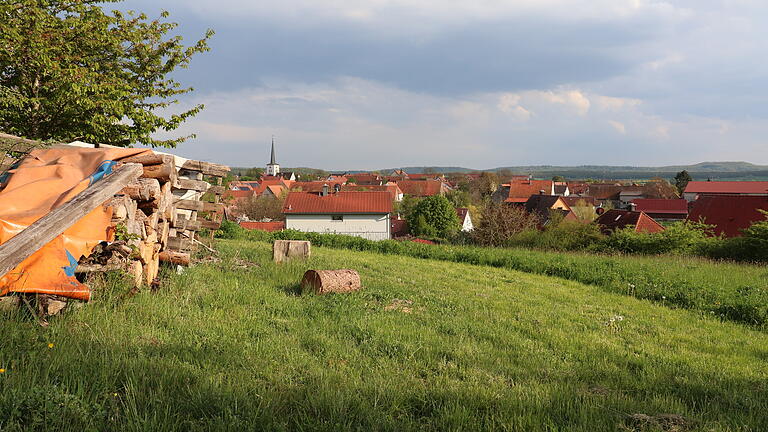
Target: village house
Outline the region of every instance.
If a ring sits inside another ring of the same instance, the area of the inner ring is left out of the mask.
[[[683,193],[683,198],[690,202],[697,200],[701,195],[732,195],[755,196],[768,196],[768,181],[690,181],[687,185]]]
[[[399,188],[402,190],[403,194],[416,197],[424,197],[438,195],[443,195],[452,189],[444,182],[439,180],[401,180],[396,182]]]
[[[532,195],[555,195],[555,183],[551,180],[534,180],[527,177],[519,178],[513,178],[509,183],[501,184],[492,196],[492,200],[497,203],[505,202],[506,203],[516,203],[521,204],[526,203]]]
[[[611,234],[617,230],[632,227],[635,232],[650,233],[655,233],[664,231],[664,227],[652,218],[643,212],[638,211],[611,209],[599,216],[594,222],[599,225],[600,229],[603,234]]]
[[[390,219],[393,208],[390,192],[340,192],[332,193],[326,185],[325,190],[319,194],[303,192],[290,192],[285,201],[283,208],[286,229],[293,229],[306,232],[329,233],[341,234],[361,237],[371,240],[382,240],[391,238],[391,230]]]
[[[768,196],[732,195],[703,195],[692,203],[688,219],[697,222],[702,222],[714,226],[714,234],[729,237],[737,237],[742,235],[742,230],[749,227],[755,222],[765,220],[765,215],[759,210],[768,211]]]
[[[398,202],[402,201],[404,194],[400,187],[395,183],[390,182],[385,185],[364,185],[352,183],[348,183],[345,185],[341,186],[341,191],[381,191],[390,193],[393,201]]]
[[[636,199],[631,202],[635,211],[642,211],[655,220],[660,221],[672,221],[685,219],[688,215],[688,202],[684,199]]]
[[[537,216],[539,220],[539,227],[542,228],[549,225],[554,215],[558,215],[563,218],[559,220],[579,220],[565,201],[563,197],[555,195],[531,195],[524,205],[526,211]]]

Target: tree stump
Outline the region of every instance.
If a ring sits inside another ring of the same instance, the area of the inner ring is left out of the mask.
[[[279,263],[294,258],[301,258],[305,259],[311,257],[311,245],[309,241],[283,240],[276,240],[273,245],[273,261]]]
[[[361,284],[360,277],[357,271],[347,269],[339,270],[309,270],[305,273],[301,283],[302,292],[311,291],[317,294],[336,293],[344,293],[361,290]]]

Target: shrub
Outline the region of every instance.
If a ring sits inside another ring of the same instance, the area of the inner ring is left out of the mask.
[[[416,204],[408,219],[408,224],[411,229],[412,234],[419,236],[449,238],[453,236],[460,228],[460,223],[454,207],[453,207],[448,199],[440,195],[435,195],[423,199]]]
[[[516,234],[529,230],[536,230],[538,223],[538,218],[530,214],[522,207],[503,204],[489,203],[482,212],[482,216],[480,221],[475,228],[473,234],[476,243],[485,246],[503,246],[508,244]]]

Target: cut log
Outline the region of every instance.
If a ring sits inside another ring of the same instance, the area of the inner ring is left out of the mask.
[[[157,179],[151,178],[140,178],[125,187],[121,192],[122,193],[137,201],[149,201],[154,200],[160,197],[161,191],[160,184]]]
[[[159,209],[159,213],[161,218],[165,220],[169,220],[173,218],[173,216],[176,211],[174,204],[174,197],[172,188],[172,184],[169,182],[163,185],[161,189],[161,199]]]
[[[166,247],[169,235],[170,227],[170,222],[166,221],[161,221],[163,222],[159,222],[157,231],[158,235],[158,241],[164,249]]]
[[[122,221],[128,219],[136,210],[136,201],[125,195],[116,195],[105,203],[104,206],[112,209],[112,220]]]
[[[218,212],[223,211],[223,204],[218,204],[194,200],[184,199],[179,199],[181,200],[176,200],[174,204],[177,209],[211,212]]]
[[[126,185],[138,177],[143,172],[140,164],[127,164],[118,168],[111,174],[93,184],[69,201],[56,208],[4,243],[0,247],[0,277],[17,266],[26,258],[62,233],[71,226],[113,196]]]
[[[148,165],[143,167],[143,173],[142,177],[147,178],[154,178],[166,182],[170,181],[171,183],[175,182],[177,175],[177,171],[175,166],[174,157],[170,155],[162,155],[163,163],[155,165]]]
[[[224,177],[230,172],[230,168],[227,166],[208,162],[192,160],[187,160],[181,167],[185,169],[194,171],[198,171],[205,175],[220,177]]]
[[[204,181],[198,180],[187,179],[179,178],[174,186],[175,189],[188,190],[192,190],[202,192],[206,192],[211,187],[210,184]]]
[[[15,295],[8,295],[0,297],[0,312],[9,312],[17,310],[21,304],[21,300],[19,296]]]
[[[172,250],[182,251],[186,251],[194,249],[195,247],[194,243],[190,239],[186,238],[174,237],[169,237],[168,242],[168,248]]]
[[[152,152],[148,153],[142,154],[122,159],[121,162],[130,163],[139,163],[143,165],[156,165],[163,164],[165,160],[164,159],[164,155]]]
[[[302,292],[306,292],[311,291],[317,294],[336,293],[344,293],[361,290],[361,284],[360,277],[357,271],[346,269],[340,270],[309,270],[305,273],[301,283]]]
[[[67,306],[67,298],[61,296],[44,294],[38,294],[36,298],[39,316],[53,316],[57,314]]]
[[[309,241],[283,240],[276,240],[273,244],[273,261],[278,263],[295,258],[308,259],[311,255],[311,245]]]
[[[169,263],[177,265],[189,266],[191,259],[190,254],[182,252],[174,251],[169,251],[168,250],[160,252],[159,257],[160,261]]]
[[[143,266],[141,262],[137,260],[131,262],[128,272],[132,279],[134,284],[134,286],[138,288],[142,286],[143,276]]]

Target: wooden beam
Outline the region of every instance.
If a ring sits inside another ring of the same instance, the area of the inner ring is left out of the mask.
[[[177,209],[198,211],[213,212],[218,212],[223,210],[223,204],[218,204],[200,201],[184,199],[181,199],[174,202],[174,204]]]
[[[230,168],[227,166],[208,162],[192,160],[187,160],[182,166],[183,169],[200,172],[205,175],[213,176],[218,177],[224,177],[230,172]]]
[[[143,172],[141,164],[125,164],[118,168],[111,174],[90,186],[69,201],[54,209],[0,246],[0,276],[4,275],[15,268],[30,255],[51,241],[94,209],[108,200],[129,183],[138,178]]]
[[[192,190],[202,192],[206,192],[210,188],[210,184],[204,181],[188,179],[178,178],[174,186],[174,189],[188,190]]]

